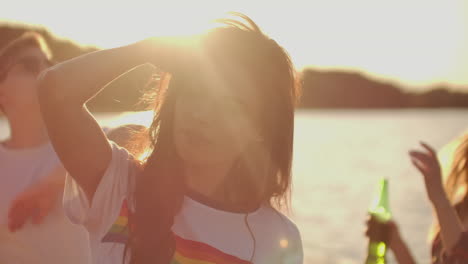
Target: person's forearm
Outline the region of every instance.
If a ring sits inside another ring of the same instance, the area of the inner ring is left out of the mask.
[[[440,196],[432,201],[432,202],[436,212],[441,231],[440,230],[441,236],[445,250],[449,251],[454,248],[461,236],[463,231],[463,227],[459,218],[454,208],[444,194]]]
[[[395,240],[393,242],[392,240],[390,247],[394,254],[396,259],[399,264],[414,264],[416,263],[407,245],[403,239],[399,235],[393,239]]]
[[[142,47],[142,42],[137,43],[122,47],[89,53],[61,63],[45,71],[40,78],[40,91],[39,93],[42,103],[60,102],[65,105],[82,105],[96,94],[110,82],[131,69],[146,62],[143,55],[144,51]]]

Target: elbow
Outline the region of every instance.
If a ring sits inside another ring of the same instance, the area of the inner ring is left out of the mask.
[[[65,101],[65,98],[58,86],[58,77],[56,72],[52,69],[48,69],[42,72],[38,78],[38,93],[37,91],[39,103],[41,107],[55,105]]]
[[[84,102],[79,102],[77,97],[70,94],[70,90],[66,88],[68,88],[64,78],[57,70],[53,68],[49,68],[40,74],[38,78],[38,89],[37,94],[40,107],[42,111],[48,109],[55,110],[58,108],[63,109],[61,108],[69,107],[73,105],[82,106]]]

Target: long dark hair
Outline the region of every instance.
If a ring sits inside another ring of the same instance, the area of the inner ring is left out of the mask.
[[[218,20],[224,25],[203,35],[204,53],[202,59],[219,68],[218,77],[226,78],[238,75],[240,70],[253,84],[252,88],[260,90],[261,119],[258,124],[262,138],[261,144],[267,155],[267,165],[259,169],[255,152],[249,152],[241,155],[230,173],[237,177],[230,177],[223,187],[236,196],[235,202],[250,207],[263,204],[280,206],[287,203],[291,180],[291,168],[293,144],[294,108],[297,101],[299,88],[295,70],[287,53],[273,40],[266,36],[250,18],[241,14],[236,14],[243,22],[237,19],[226,19]],[[181,208],[186,190],[181,161],[175,150],[173,132],[175,100],[179,93],[183,92],[181,79],[190,77],[178,72],[162,75],[155,100],[155,114],[149,133],[152,142],[151,153],[144,163],[142,173],[137,178],[134,196],[135,204],[135,214],[130,217],[130,237],[127,246],[131,253],[130,264],[169,264],[175,252],[175,239],[171,229],[174,222],[174,218]]]

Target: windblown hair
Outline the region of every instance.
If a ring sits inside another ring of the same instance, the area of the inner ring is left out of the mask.
[[[223,187],[236,204],[241,208],[250,208],[262,205],[277,206],[287,205],[291,181],[291,170],[293,143],[294,110],[299,94],[299,82],[291,61],[286,51],[273,40],[266,36],[252,20],[244,15],[236,13],[237,19],[224,19],[217,21],[223,24],[201,36],[202,50],[200,67],[205,71],[210,73],[213,79],[220,80],[229,85],[241,76],[246,84],[259,91],[261,95],[258,99],[261,110],[261,119],[257,125],[262,137],[262,143],[268,157],[264,167],[259,168],[257,152],[244,153],[232,168],[227,181]],[[176,151],[173,134],[175,100],[184,90],[184,85],[190,82],[194,75],[191,69],[184,72],[171,72],[171,74],[162,74],[155,96],[154,118],[148,134],[151,140],[150,154],[143,163],[143,171],[137,178],[134,196],[135,212],[130,218],[130,238],[127,244],[125,255],[130,251],[130,264],[167,264],[172,260],[176,247],[175,239],[171,230],[175,217],[181,209],[186,189],[182,168],[183,164]]]

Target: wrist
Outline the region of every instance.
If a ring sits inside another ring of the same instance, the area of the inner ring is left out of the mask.
[[[144,64],[148,63],[148,58],[154,48],[149,45],[149,39],[145,39],[128,45],[117,48],[120,55],[121,60],[131,68]]]
[[[130,53],[135,54],[135,58],[140,64],[149,63],[158,68],[162,68],[167,71],[166,66],[168,58],[172,53],[167,49],[171,46],[170,45],[167,37],[150,37],[130,45],[132,50]]]
[[[404,242],[399,232],[397,231],[395,231],[391,236],[389,242],[389,247],[393,252],[397,251],[402,248],[402,247],[404,244]]]
[[[447,197],[446,198],[445,192],[441,192],[438,194],[433,196],[430,200],[436,211],[443,210],[448,209],[446,208],[451,208],[452,206],[450,202]]]

